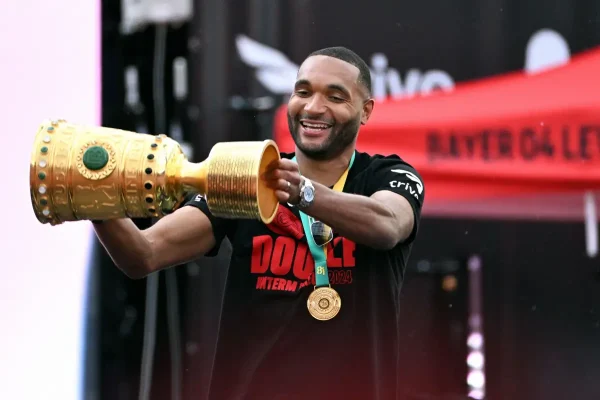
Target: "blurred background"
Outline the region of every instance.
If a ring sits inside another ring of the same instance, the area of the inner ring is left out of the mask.
[[[341,44],[354,50],[371,66],[376,104],[371,122],[360,133],[359,150],[382,154],[398,153],[421,172],[428,190],[419,237],[415,244],[402,293],[402,388],[407,399],[599,399],[600,395],[600,268],[598,261],[598,198],[600,188],[600,1],[596,0],[424,0],[417,2],[338,0],[53,0],[24,0],[2,4],[0,83],[5,154],[0,159],[3,175],[1,205],[6,211],[1,226],[2,276],[0,287],[0,399],[120,400],[139,399],[204,399],[213,356],[228,258],[228,243],[216,259],[203,259],[135,282],[115,269],[85,221],[55,227],[41,226],[34,217],[28,195],[28,161],[35,130],[44,117],[150,133],[166,133],[181,143],[191,160],[204,161],[213,145],[223,141],[276,139],[282,150],[292,150],[285,118],[285,107],[298,66],[312,50]],[[139,227],[149,226],[153,221],[138,220]]]

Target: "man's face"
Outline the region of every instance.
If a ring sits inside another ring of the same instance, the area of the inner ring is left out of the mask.
[[[298,149],[311,158],[322,160],[334,158],[355,141],[361,124],[367,123],[373,104],[366,95],[365,90],[358,82],[359,70],[355,66],[335,58],[324,56],[314,56],[308,58],[302,65],[299,70],[294,92],[288,103],[288,123],[291,134]]]

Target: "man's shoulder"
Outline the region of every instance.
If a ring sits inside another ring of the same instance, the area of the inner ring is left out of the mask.
[[[357,155],[356,160],[358,169],[363,171],[374,172],[384,169],[394,167],[400,167],[407,168],[416,172],[416,168],[398,154],[371,154],[357,151]]]

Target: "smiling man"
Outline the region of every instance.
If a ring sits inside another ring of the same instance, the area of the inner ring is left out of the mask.
[[[96,232],[117,266],[130,276],[138,277],[206,255],[215,256],[225,236],[232,242],[233,252],[228,275],[209,395],[209,399],[394,399],[402,397],[402,378],[399,374],[399,296],[406,265],[418,228],[425,192],[423,182],[417,171],[398,156],[369,155],[355,149],[360,126],[368,122],[374,107],[369,69],[361,58],[347,48],[335,47],[321,50],[310,55],[300,67],[294,92],[288,103],[289,128],[296,145],[295,154],[283,154],[264,177],[275,190],[282,205],[273,223],[265,225],[258,221],[221,219],[212,216],[202,196],[192,195],[186,205],[145,231],[139,231],[130,220],[121,220],[95,224]]]

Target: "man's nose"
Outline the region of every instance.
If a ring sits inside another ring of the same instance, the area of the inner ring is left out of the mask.
[[[317,94],[315,94],[309,99],[304,108],[306,113],[313,114],[322,114],[324,113],[326,109],[325,104],[323,97]]]

